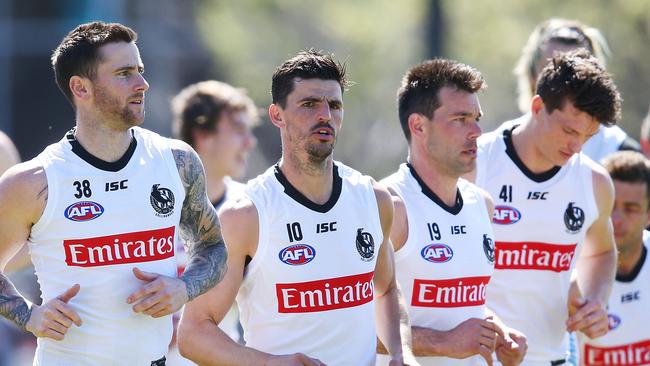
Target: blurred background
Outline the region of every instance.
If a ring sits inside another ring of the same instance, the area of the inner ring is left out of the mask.
[[[535,1],[503,0],[480,1],[472,0],[331,0],[327,1],[255,0],[222,1],[202,0],[0,0],[0,129],[13,139],[23,160],[31,159],[47,145],[60,139],[75,124],[73,110],[55,85],[49,57],[63,36],[78,24],[93,20],[114,21],[126,24],[139,33],[138,43],[151,88],[147,94],[145,127],[167,136],[171,134],[170,98],[188,84],[207,79],[218,79],[246,89],[263,112],[261,124],[254,132],[259,142],[249,161],[248,178],[257,175],[280,157],[279,134],[265,116],[270,100],[270,79],[275,67],[301,50],[312,47],[334,53],[336,58],[346,62],[350,79],[355,82],[344,95],[345,109],[344,128],[337,145],[335,158],[378,179],[392,172],[406,157],[406,146],[397,117],[395,94],[406,68],[425,59],[437,56],[453,58],[482,70],[489,86],[480,97],[484,115],[482,122],[484,131],[489,131],[502,122],[519,116],[516,98],[516,82],[512,70],[530,33],[539,22],[552,17],[576,19],[601,30],[608,42],[612,53],[606,68],[613,73],[624,100],[621,127],[638,141],[641,121],[647,113],[650,97],[650,0],[555,0]],[[2,349],[8,338],[0,334],[0,354],[10,351]]]

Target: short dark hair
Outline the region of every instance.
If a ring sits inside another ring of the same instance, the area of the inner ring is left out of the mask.
[[[603,159],[602,163],[610,175],[613,180],[629,183],[646,183],[646,196],[650,203],[650,161],[641,153],[634,151],[619,151]]]
[[[550,113],[557,109],[562,109],[567,101],[572,103],[574,107],[596,119],[602,124],[608,126],[614,125],[620,118],[621,98],[616,86],[612,77],[600,64],[597,59],[584,49],[579,49],[569,52],[555,55],[550,63],[545,66],[538,78],[536,86],[536,92],[542,99],[546,107],[547,112]]]
[[[313,79],[334,80],[338,82],[343,93],[348,85],[346,77],[346,67],[344,63],[343,64],[334,60],[332,55],[311,49],[300,52],[295,56],[277,67],[272,77],[272,86],[271,91],[273,103],[285,108],[288,95],[293,91],[295,78],[308,79]]]
[[[397,92],[399,120],[407,141],[411,141],[411,135],[408,124],[408,118],[413,113],[419,113],[429,118],[433,118],[433,113],[439,107],[438,92],[444,87],[451,87],[471,93],[475,93],[487,86],[480,72],[469,66],[453,60],[436,58],[421,63],[409,69],[403,78],[401,85]]]
[[[97,66],[101,60],[101,56],[98,51],[100,47],[106,44],[116,42],[135,42],[138,34],[130,28],[118,23],[106,23],[98,21],[79,25],[65,36],[53,53],[51,59],[57,85],[66,97],[74,107],[74,100],[69,85],[70,78],[76,75],[85,77],[92,80],[96,77]]]
[[[174,117],[174,135],[196,148],[193,133],[194,129],[206,131],[214,130],[225,113],[243,111],[247,113],[252,123],[258,120],[258,112],[251,98],[247,95],[245,90],[236,88],[226,83],[214,80],[208,80],[189,85],[171,100],[171,107]]]

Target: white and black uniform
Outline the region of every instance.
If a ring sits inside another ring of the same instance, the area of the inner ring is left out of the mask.
[[[585,154],[579,153],[571,157],[565,165],[540,174],[533,173],[521,161],[514,148],[511,137],[512,130],[484,134],[478,139],[477,185],[487,190],[495,199],[495,210],[493,219],[495,240],[495,270],[487,292],[487,304],[507,325],[523,332],[528,338],[528,350],[524,364],[546,364],[564,359],[566,355],[565,337],[566,333],[567,303],[570,275],[587,230],[597,218],[598,212],[593,188],[592,167],[594,163]]]
[[[257,210],[259,218],[259,239],[256,253],[246,268],[243,282],[237,297],[246,345],[273,354],[285,354],[300,352],[319,359],[329,365],[374,365],[376,349],[375,312],[373,279],[377,258],[383,238],[377,202],[370,178],[336,161],[333,170],[333,189],[330,199],[322,205],[313,203],[294,188],[276,165],[248,183],[247,193]]]
[[[578,331],[578,338],[580,346],[580,356],[581,364],[585,366],[608,366],[612,365],[627,366],[650,365],[650,265],[648,260],[647,252],[650,245],[650,232],[644,230],[643,237],[644,244],[641,258],[631,273],[627,276],[617,276],[612,289],[608,306],[609,332],[604,336],[594,339],[590,339]]]
[[[638,143],[628,136],[625,131],[616,125],[607,127],[600,124],[598,133],[591,137],[582,147],[582,153],[588,156],[593,160],[600,163],[602,159],[620,150],[625,150],[640,151],[640,147]],[[505,122],[498,127],[495,131],[501,132],[504,130],[511,130],[514,126],[519,125],[531,118],[530,112],[517,119]]]
[[[454,206],[448,206],[424,183],[410,164],[402,164],[397,172],[381,181],[396,192],[405,204],[408,221],[408,240],[395,254],[396,276],[408,304],[409,316],[412,325],[446,331],[471,318],[486,318],[485,302],[486,287],[493,272],[494,262],[494,247],[492,226],[483,195],[475,185],[460,178],[458,183],[457,198]],[[441,366],[482,365],[486,362],[479,356],[473,356],[462,360],[443,357],[418,357],[418,362],[424,366],[432,365]],[[382,357],[381,365],[388,365],[388,357]]]
[[[134,126],[132,143],[123,157],[116,162],[108,163],[89,154],[76,140],[72,130],[59,142],[49,146],[36,158],[44,168],[47,177],[48,199],[43,215],[32,228],[28,242],[45,303],[77,283],[81,286],[79,293],[69,301],[69,305],[79,313],[83,323],[81,327],[71,326],[62,342],[40,337],[33,365],[146,365],[165,356],[172,334],[171,315],[155,319],[148,315],[135,313],[125,299],[143,284],[132,272],[133,268],[175,277],[174,238],[180,218],[185,192],[167,139],[146,130]]]

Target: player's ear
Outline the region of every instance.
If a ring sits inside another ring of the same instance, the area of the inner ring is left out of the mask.
[[[271,121],[275,126],[280,128],[285,126],[286,125],[284,120],[283,119],[283,109],[277,104],[274,103],[269,106],[268,114]]]
[[[533,115],[537,115],[545,106],[543,101],[541,97],[539,95],[535,95],[532,99],[531,102],[531,106],[530,110]]]
[[[90,96],[92,90],[92,86],[90,80],[86,78],[75,75],[69,79],[69,87],[71,91],[73,96],[78,99],[88,99]]]
[[[426,126],[427,118],[421,114],[417,113],[411,113],[408,118],[407,123],[408,123],[408,127],[412,137],[421,135],[425,132]]]

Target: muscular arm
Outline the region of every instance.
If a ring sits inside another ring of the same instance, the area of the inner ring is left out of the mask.
[[[186,305],[179,327],[179,350],[183,356],[203,366],[230,365],[246,366],[269,365],[320,365],[316,361],[302,354],[279,356],[271,355],[252,348],[241,345],[232,340],[218,326],[232,305],[243,280],[246,258],[254,256],[257,247],[259,224],[256,208],[250,200],[245,199],[234,202],[226,203],[219,215],[223,226],[223,237],[228,248],[227,271],[222,281],[203,295]]]
[[[578,291],[570,291],[569,304],[569,318],[567,322],[568,331],[580,330],[592,338],[607,333],[607,316],[605,308],[615,278],[617,255],[610,216],[613,208],[614,196],[614,188],[610,177],[602,167],[594,164],[593,171],[593,182],[594,192],[598,209],[598,217],[587,231],[586,238],[576,265]]]
[[[187,145],[179,142],[179,146],[172,150],[186,194],[181,213],[180,228],[189,258],[187,265],[181,279],[186,284],[188,301],[189,301],[204,293],[222,279],[225,273],[227,253],[221,234],[221,229],[216,211],[210,202],[207,196],[205,177],[201,162],[197,154]]]
[[[26,331],[26,324],[31,315],[31,310],[24,298],[17,292],[7,277],[0,273],[0,315],[14,323],[21,329]]]
[[[0,205],[4,212],[0,221],[0,315],[16,324],[19,328],[26,330],[28,322],[32,314],[32,310],[26,301],[16,290],[13,285],[2,272],[7,263],[27,240],[32,226],[42,214],[47,200],[47,181],[43,169],[32,161],[31,161],[11,167],[0,179]]]
[[[375,188],[384,239],[379,251],[374,278],[375,290],[377,334],[380,342],[388,353],[392,356],[392,360],[408,361],[413,358],[411,350],[411,330],[406,307],[402,294],[398,287],[395,279],[394,256],[394,249],[390,239],[391,231],[391,226],[393,222],[393,200],[386,189],[375,183]]]
[[[258,225],[257,211],[249,199],[226,204],[220,212],[220,217],[224,225],[223,235],[228,247],[227,271],[223,280],[216,286],[203,295],[186,305],[179,327],[179,349],[183,356],[201,365],[214,365],[235,364],[239,361],[243,364],[254,364],[255,355],[254,351],[238,344],[229,338],[218,326],[233,303],[243,280],[243,276],[246,258],[257,245]]]
[[[596,299],[606,304],[608,300],[616,271],[616,250],[611,219],[610,220],[614,199],[614,189],[610,177],[598,166],[598,170],[593,173],[595,194],[598,208],[598,218],[587,231],[586,238],[577,263],[578,273],[578,283],[585,298]]]

